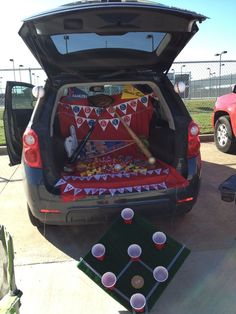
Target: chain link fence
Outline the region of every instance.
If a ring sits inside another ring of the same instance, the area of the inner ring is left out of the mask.
[[[221,60],[215,61],[196,61],[174,62],[168,74],[170,79],[173,84],[180,81],[184,82],[186,86],[185,90],[181,95],[186,106],[194,120],[199,124],[202,133],[212,133],[211,118],[214,104],[218,96],[231,92],[233,87],[236,82],[236,60],[229,60],[225,61]],[[39,68],[24,68],[23,66],[19,66],[19,68],[5,69],[0,69],[0,111],[4,104],[4,97],[6,81],[19,81],[31,83],[34,85],[44,85],[46,76],[43,70]]]

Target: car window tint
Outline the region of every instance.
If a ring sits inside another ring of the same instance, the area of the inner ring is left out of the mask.
[[[101,35],[93,33],[88,33],[66,34],[55,35],[51,36],[51,38],[56,48],[60,54],[67,54],[85,50],[107,48],[113,48],[128,49],[145,51],[150,52],[156,50],[164,38],[168,34],[160,32],[129,32],[124,34],[110,35]]]
[[[36,99],[32,94],[32,89],[28,87],[22,86],[14,86],[12,90],[12,109],[31,109],[35,106],[36,100]]]

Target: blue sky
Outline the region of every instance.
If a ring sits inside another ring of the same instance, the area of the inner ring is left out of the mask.
[[[224,49],[229,52],[223,57],[228,60],[236,60],[236,42],[235,38],[236,20],[236,0],[230,0],[219,1],[209,0],[199,0],[195,1],[183,0],[164,0],[160,3],[170,6],[191,10],[210,17],[199,26],[200,30],[181,53],[178,57],[176,61],[199,60],[218,60],[213,54],[222,52]],[[0,61],[0,68],[10,68],[12,65],[9,59],[14,58],[16,67],[21,63],[25,67],[37,66],[36,61],[22,41],[18,34],[22,19],[35,13],[49,9],[70,2],[65,0],[28,0],[22,1],[15,0],[11,1],[4,1],[4,4],[1,4],[0,19],[0,36],[1,40]]]

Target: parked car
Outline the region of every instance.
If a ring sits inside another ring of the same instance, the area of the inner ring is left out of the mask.
[[[235,140],[236,134],[236,84],[231,93],[218,97],[214,107],[213,117],[212,118],[212,122],[214,129],[214,136],[216,147],[221,151],[227,153],[232,153],[236,151],[236,138]]]
[[[20,163],[23,148],[22,161],[29,216],[33,224],[45,223],[50,224],[85,224],[105,221],[117,215],[122,208],[130,207],[145,215],[157,214],[159,209],[166,211],[186,212],[190,211],[197,199],[200,181],[201,161],[200,154],[199,129],[192,119],[179,95],[175,92],[167,74],[175,58],[198,30],[197,22],[205,21],[205,16],[192,12],[162,5],[153,2],[127,1],[115,1],[101,2],[75,2],[29,18],[24,21],[19,34],[47,74],[47,79],[44,89],[36,89],[35,95],[40,94],[36,103],[31,93],[33,85],[20,82],[7,82],[4,122],[7,145],[11,166]]]

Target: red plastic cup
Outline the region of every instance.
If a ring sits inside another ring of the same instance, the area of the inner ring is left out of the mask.
[[[108,272],[104,273],[101,279],[101,281],[104,287],[108,288],[106,289],[111,289],[111,291],[114,287],[116,283],[117,279],[115,274],[111,272]]]
[[[155,280],[159,282],[163,282],[167,280],[169,275],[168,271],[165,267],[161,266],[157,266],[153,271],[153,276]]]
[[[130,208],[124,208],[121,212],[121,216],[123,219],[125,224],[131,224],[132,222],[132,220],[134,215],[134,211]]]
[[[132,307],[136,312],[140,312],[140,313],[144,312],[146,304],[146,300],[145,296],[140,293],[135,293],[137,294],[133,294],[130,299],[130,304]]]
[[[101,261],[103,261],[105,257],[105,252],[106,250],[104,245],[100,243],[96,243],[98,244],[93,245],[91,252],[93,256],[97,259]]]
[[[157,231],[159,232],[155,232],[152,237],[152,239],[154,243],[156,248],[160,250],[165,246],[166,240],[166,236],[163,232]]]
[[[142,252],[142,250],[140,246],[136,244],[133,244],[129,246],[127,252],[130,257],[132,261],[138,261]]]

